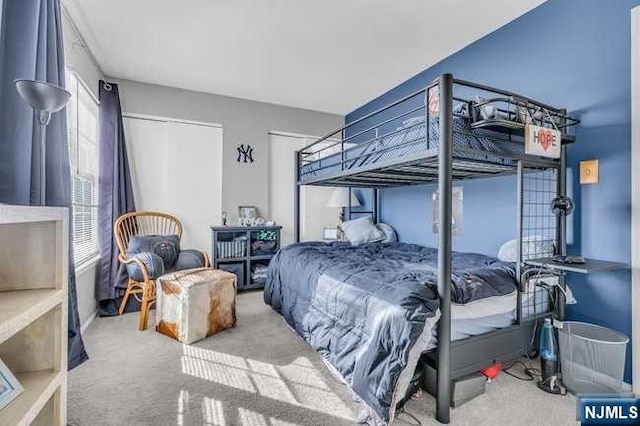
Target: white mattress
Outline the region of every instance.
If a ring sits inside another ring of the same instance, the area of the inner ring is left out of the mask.
[[[486,298],[464,304],[458,304],[452,303],[451,310],[451,337],[452,341],[460,340],[510,326],[516,321],[517,313],[517,290],[509,294]],[[547,312],[549,305],[546,290],[538,290],[537,295],[538,307]],[[437,345],[437,323],[427,324],[432,326],[431,337],[427,343],[425,351],[433,350]],[[523,294],[523,306],[527,307],[533,294]],[[528,309],[524,308],[523,313],[524,318],[534,315],[532,308]]]

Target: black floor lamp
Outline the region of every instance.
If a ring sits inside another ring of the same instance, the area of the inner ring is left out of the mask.
[[[45,205],[46,199],[46,152],[45,148],[46,128],[50,121],[52,113],[59,111],[67,104],[71,95],[69,92],[58,86],[42,81],[22,79],[13,81],[21,98],[35,110],[40,126],[40,139],[39,143],[40,155],[40,205]]]

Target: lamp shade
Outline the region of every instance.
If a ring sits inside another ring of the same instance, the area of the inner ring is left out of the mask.
[[[22,99],[34,109],[50,113],[58,111],[66,105],[71,95],[69,92],[58,86],[43,81],[19,79],[14,81],[17,90]]]
[[[351,191],[351,206],[353,207],[360,206],[361,204],[354,192],[345,187],[338,187],[334,188],[330,198],[328,201],[326,206],[335,208],[342,207],[349,207],[349,194]]]

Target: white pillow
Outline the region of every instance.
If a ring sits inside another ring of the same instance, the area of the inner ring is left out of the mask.
[[[392,226],[388,224],[384,223],[378,223],[377,226],[385,235],[384,241],[383,239],[382,242],[387,243],[392,242],[396,242],[398,241],[396,232]]]
[[[424,121],[424,116],[419,116],[417,117],[413,117],[403,121],[401,126],[400,129],[416,125],[421,122]]]
[[[372,218],[368,216],[345,222],[339,225],[344,233],[349,242],[353,245],[358,245],[373,242],[381,241],[385,239],[385,234],[373,224]]]
[[[482,120],[498,119],[501,120],[511,120],[509,113],[504,112],[499,109],[494,105],[488,103],[480,107],[480,115]],[[476,95],[476,102],[479,103],[484,102],[485,99]]]
[[[482,120],[487,120],[495,118],[496,112],[496,107],[490,104],[484,104],[484,105],[480,107],[480,115]],[[479,103],[483,102],[486,100],[484,98],[477,96],[476,97],[476,102]]]
[[[553,255],[554,251],[554,244],[540,236],[529,236],[523,238],[522,253],[523,258],[527,258],[531,254],[535,254],[539,257],[548,257]],[[518,239],[513,239],[503,244],[500,248],[497,257],[500,261],[507,262],[518,262],[518,257],[517,251],[518,249]]]
[[[518,258],[517,253],[517,246],[518,240],[514,239],[508,241],[501,246],[498,252],[497,257],[500,261],[505,262],[517,262]]]

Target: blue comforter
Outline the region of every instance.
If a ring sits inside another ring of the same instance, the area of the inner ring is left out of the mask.
[[[437,250],[416,245],[400,243],[375,243],[358,246],[340,242],[327,244],[318,242],[295,244],[281,249],[270,263],[264,294],[265,301],[284,317],[288,324],[332,365],[360,399],[366,403],[376,417],[384,423],[392,421],[396,403],[402,398],[435,322],[439,316],[439,301],[437,293]],[[453,253],[452,298],[455,303],[464,303],[488,297],[509,294],[516,289],[514,266],[480,254]]]

